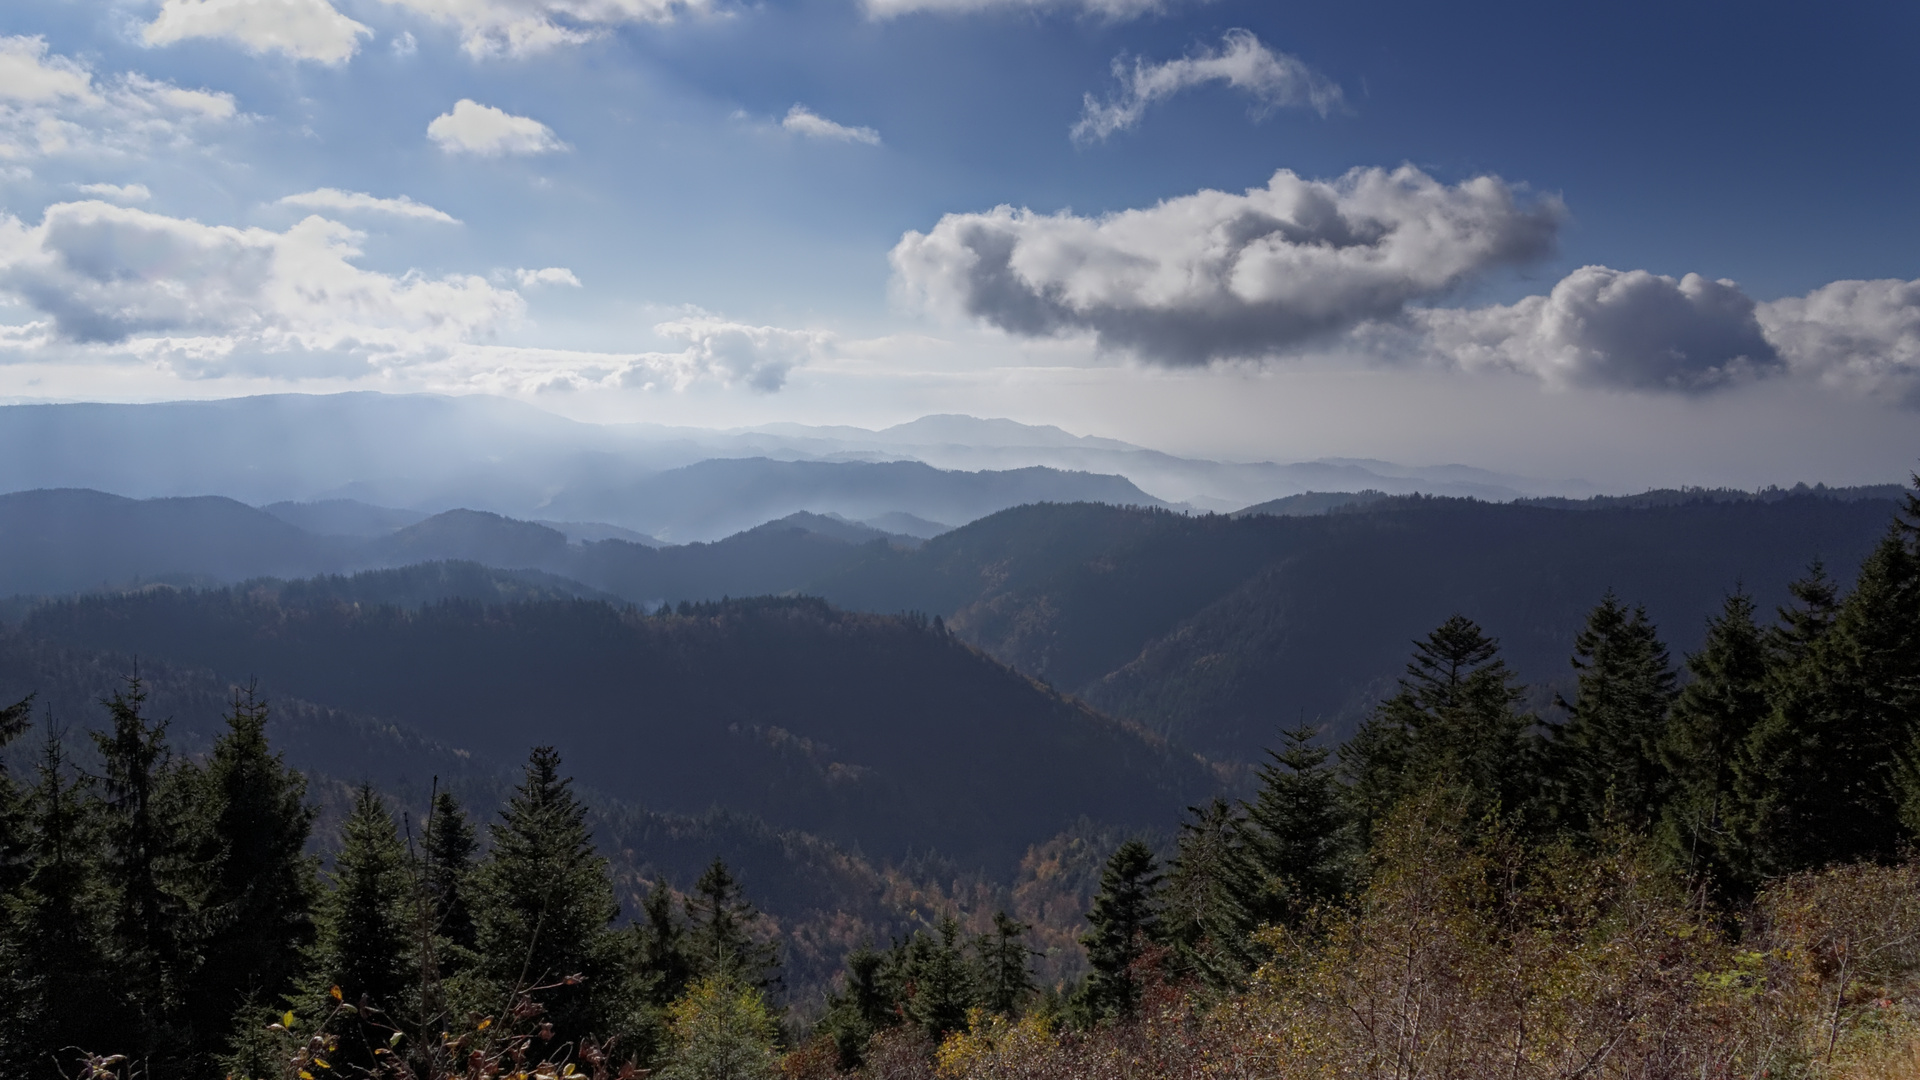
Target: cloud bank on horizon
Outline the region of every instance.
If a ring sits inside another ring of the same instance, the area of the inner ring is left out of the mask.
[[[1367,371],[1389,395],[1404,377],[1521,381],[1581,400],[1733,400],[1762,386],[1873,403],[1897,426],[1920,405],[1920,211],[1893,185],[1841,192],[1783,167],[1722,170],[1722,159],[1780,161],[1707,123],[1666,128],[1665,101],[1575,86],[1591,56],[1561,52],[1567,86],[1541,82],[1522,44],[1565,39],[1566,25],[1530,31],[1459,13],[1456,23],[1424,22],[1412,2],[1390,28],[1311,2],[1284,18],[1256,0],[810,0],[779,11],[727,0],[153,0],[129,23],[116,0],[22,0],[0,20],[0,394],[59,393],[60,373],[154,372],[188,387],[369,385],[532,394],[587,391],[640,409],[696,391],[767,401],[816,376],[882,414],[901,379],[1015,385],[1021,369],[1076,370],[1147,402],[1154,372],[1232,379],[1309,369]],[[1638,143],[1608,127],[1619,116],[1663,148],[1660,173],[1627,167]],[[1483,53],[1429,64],[1407,50],[1484,39]],[[1884,143],[1853,172],[1875,177],[1919,152]],[[1864,44],[1889,32],[1851,10],[1833,17]],[[887,359],[902,341],[950,366]],[[1755,88],[1732,68],[1699,76]],[[1849,174],[1830,146],[1823,177]]]

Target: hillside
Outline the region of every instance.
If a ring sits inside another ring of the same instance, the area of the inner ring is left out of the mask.
[[[1008,872],[1028,848],[1085,817],[1123,827],[1165,822],[1213,787],[1210,775],[1194,760],[1022,677],[922,620],[841,612],[815,600],[756,600],[704,605],[671,616],[646,616],[587,601],[547,601],[488,607],[459,600],[408,611],[263,591],[153,592],[44,605],[27,616],[22,633],[67,647],[142,656],[260,681],[264,691],[391,720],[487,759],[513,761],[533,742],[557,745],[585,785],[654,810],[697,814],[722,806],[886,858],[936,851],[967,865]]]
[[[1609,587],[1631,602],[1643,602],[1676,653],[1697,647],[1706,617],[1728,591],[1745,584],[1765,610],[1786,600],[1785,586],[1819,558],[1844,582],[1891,519],[1894,503],[1877,499],[1838,500],[1808,496],[1771,501],[1701,502],[1642,509],[1560,509],[1429,498],[1391,499],[1316,517],[1195,517],[1090,505],[1021,507],[935,538],[916,551],[870,549],[862,562],[811,586],[836,604],[875,610],[915,609],[944,614],[954,632],[1015,667],[1209,755],[1248,760],[1284,725],[1318,718],[1343,734],[1398,677],[1407,644],[1455,612],[1466,613],[1503,641],[1508,659],[1532,683],[1565,680],[1567,643],[1587,611]]]

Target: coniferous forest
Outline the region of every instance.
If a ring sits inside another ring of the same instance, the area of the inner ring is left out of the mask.
[[[437,781],[419,806],[365,783],[350,792],[323,848],[317,795],[268,738],[276,706],[247,685],[233,688],[219,738],[191,754],[175,746],[137,668],[84,720],[56,717],[32,696],[0,711],[9,769],[0,782],[0,1075],[30,1077],[467,1078],[648,1075],[705,1080],[757,1077],[1896,1077],[1920,1062],[1920,480],[1850,583],[1812,565],[1771,611],[1742,589],[1727,594],[1697,650],[1675,656],[1639,597],[1602,593],[1567,646],[1572,676],[1544,707],[1468,613],[1447,618],[1414,644],[1396,685],[1344,742],[1306,722],[1280,730],[1253,776],[1215,770],[1222,793],[1111,847],[1087,906],[1071,918],[1080,960],[1065,977],[1043,976],[1037,928],[1012,913],[933,896],[906,930],[844,950],[824,996],[795,995],[787,977],[794,948],[752,882],[719,858],[678,884],[662,876],[624,893],[569,763],[549,745],[532,746],[503,809],[469,807]],[[1187,773],[1068,709],[1069,746],[1144,770],[1166,791],[1189,791]],[[932,650],[963,649],[922,620]],[[685,606],[644,617],[668,622],[701,614]],[[902,801],[931,823],[941,808]],[[843,637],[870,625],[828,622]]]

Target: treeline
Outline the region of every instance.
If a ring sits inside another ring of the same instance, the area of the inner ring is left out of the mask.
[[[522,781],[483,844],[474,824],[450,793],[438,791],[416,833],[368,786],[358,791],[329,873],[308,850],[315,817],[304,778],[267,745],[267,708],[250,690],[235,692],[224,734],[200,763],[171,753],[164,724],[146,716],[143,684],[135,677],[105,702],[108,725],[89,734],[98,766],[83,772],[70,757],[62,731],[48,724],[31,778],[0,777],[0,962],[0,1076],[293,1077],[327,1069],[338,1075],[449,1076],[533,1059],[669,1064],[675,1022],[698,1022],[696,1002],[719,998],[756,1016],[765,1055],[773,1052],[774,1018],[760,993],[778,979],[778,951],[726,865],[716,860],[684,898],[657,879],[638,918],[622,927],[606,860],[594,850],[582,805],[551,748],[533,750]],[[32,700],[0,710],[0,746],[27,733]]]

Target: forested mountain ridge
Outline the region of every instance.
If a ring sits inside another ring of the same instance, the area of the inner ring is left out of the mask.
[[[1674,646],[1691,650],[1723,596],[1745,582],[1765,610],[1785,600],[1785,585],[1818,559],[1845,582],[1885,530],[1897,503],[1880,499],[1838,500],[1809,495],[1770,502],[1695,502],[1666,507],[1570,510],[1426,497],[1392,498],[1312,517],[1197,517],[1093,505],[1021,507],[990,517],[906,551],[869,549],[858,564],[815,581],[810,588],[843,606],[884,610],[912,608],[945,614],[953,631],[1011,665],[1210,755],[1249,761],[1280,727],[1302,720],[1330,722],[1344,733],[1386,685],[1407,642],[1451,613],[1467,612],[1503,642],[1510,660],[1528,681],[1549,684],[1566,676],[1565,643],[1585,610],[1607,589],[1646,605]]]
[[[351,604],[296,590],[163,590],[45,604],[27,615],[22,633],[69,647],[151,657],[216,671],[231,679],[259,678],[264,691],[383,717],[494,760],[511,760],[533,740],[556,745],[585,784],[653,809],[697,813],[722,805],[888,858],[933,851],[969,865],[1007,870],[1033,845],[1085,816],[1121,827],[1161,820],[1212,789],[1213,778],[1198,761],[999,665],[924,619],[840,612],[820,601],[768,599],[685,606],[676,614],[647,615],[588,601],[540,601],[498,606],[452,601],[415,609]]]

